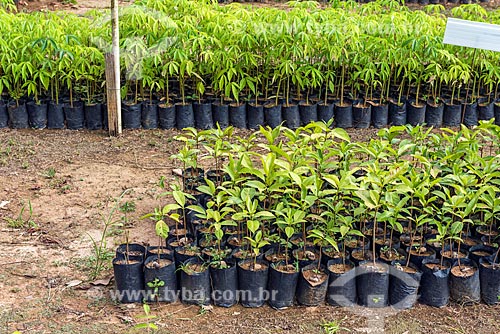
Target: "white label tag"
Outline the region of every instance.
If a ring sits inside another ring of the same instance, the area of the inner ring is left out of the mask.
[[[448,44],[482,49],[496,51],[500,51],[500,25],[477,22],[452,18],[448,18],[444,38],[443,43]]]

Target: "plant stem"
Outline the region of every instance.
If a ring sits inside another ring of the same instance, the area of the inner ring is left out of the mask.
[[[343,267],[344,273],[346,269],[346,264],[345,260],[346,256],[345,239],[343,242],[343,254],[342,259]]]
[[[161,258],[162,246],[162,239],[163,238],[159,237],[159,242],[158,255],[157,259],[158,257],[158,262],[159,262]]]
[[[500,252],[500,246],[497,251],[493,260],[493,265],[494,267],[498,259]]]
[[[441,243],[441,256],[440,265],[442,268],[443,264],[444,256],[445,243],[443,240]]]
[[[372,244],[372,249],[373,255],[372,253],[373,260],[373,264],[376,265],[376,233],[377,219],[377,215],[378,209],[376,209],[375,212],[373,225],[372,230],[372,240],[373,246]]]
[[[319,248],[319,256],[317,270],[320,271],[321,267],[322,250],[322,243],[320,243]]]
[[[340,105],[343,106],[344,106],[344,89],[345,71],[345,66],[343,63],[341,71],[341,78],[340,95]]]
[[[127,266],[129,263],[129,232],[127,229],[126,234],[126,255],[125,257]]]

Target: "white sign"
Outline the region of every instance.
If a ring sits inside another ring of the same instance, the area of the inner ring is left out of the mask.
[[[500,25],[477,22],[452,18],[448,18],[443,43],[468,47],[496,51],[500,52]]]

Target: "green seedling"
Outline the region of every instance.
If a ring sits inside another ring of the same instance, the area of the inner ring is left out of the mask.
[[[21,208],[19,213],[17,217],[13,218],[12,218],[7,217],[3,219],[7,222],[7,226],[10,228],[20,229],[21,228],[37,228],[38,226],[32,218],[33,216],[33,209],[30,200],[28,200],[28,216],[25,220],[24,215],[24,213],[26,209],[26,204],[24,204]]]
[[[53,167],[51,167],[47,169],[42,175],[47,179],[53,179],[55,177],[56,171]]]
[[[107,248],[107,238],[109,235],[110,230],[114,227],[119,227],[123,226],[121,220],[116,220],[114,217],[115,212],[120,209],[120,203],[125,194],[130,190],[126,189],[115,202],[114,206],[107,215],[102,217],[103,229],[99,239],[96,239],[89,234],[92,244],[92,253],[91,262],[92,260],[91,271],[88,277],[92,280],[96,279],[106,267],[106,264],[109,260],[109,251]]]
[[[165,282],[156,278],[151,282],[148,282],[147,285],[148,287],[153,289],[153,293],[152,294],[157,302],[159,302],[159,288],[164,286],[165,284]]]
[[[152,321],[158,317],[156,316],[151,314],[150,306],[144,302],[143,307],[144,314],[137,317],[139,319],[145,321],[140,323],[139,323],[134,326],[135,329],[145,329],[147,333],[151,333],[153,331],[158,330],[158,326]]]

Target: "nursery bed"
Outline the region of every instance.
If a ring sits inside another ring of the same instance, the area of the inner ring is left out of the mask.
[[[141,305],[117,305],[106,298],[113,285],[93,285],[89,283],[89,256],[93,253],[89,234],[97,238],[102,228],[102,215],[109,213],[117,197],[126,189],[131,189],[123,200],[135,203],[136,211],[128,215],[131,221],[130,240],[156,244],[152,222],[137,219],[159,205],[157,181],[161,175],[165,175],[169,183],[174,181],[171,171],[174,163],[168,158],[179,146],[172,138],[176,131],[126,131],[122,137],[109,139],[103,131],[64,131],[0,130],[0,201],[10,201],[0,209],[0,279],[0,333],[12,333],[15,329],[25,333],[116,333],[135,332],[133,327],[143,313]],[[246,309],[238,305],[228,309],[216,308],[201,312],[199,307],[176,303],[171,305],[151,306],[161,333],[200,333],[205,331],[215,333],[320,333],[322,323],[335,321],[353,333],[374,333],[374,328],[363,317],[339,308],[324,306],[310,308],[296,307],[283,311],[275,311],[267,306],[257,309]],[[414,308],[391,315],[385,321],[386,333],[494,333],[500,330],[498,319],[500,308],[482,304],[465,307],[455,304],[439,309],[417,304]],[[16,217],[27,199],[31,201],[36,228],[12,229],[2,218]],[[349,130],[353,140],[365,140],[375,136],[376,130]],[[108,242],[110,250],[123,241],[124,235],[117,232]],[[107,270],[99,278],[107,281],[113,270]],[[249,135],[247,131],[236,130],[238,135]]]

